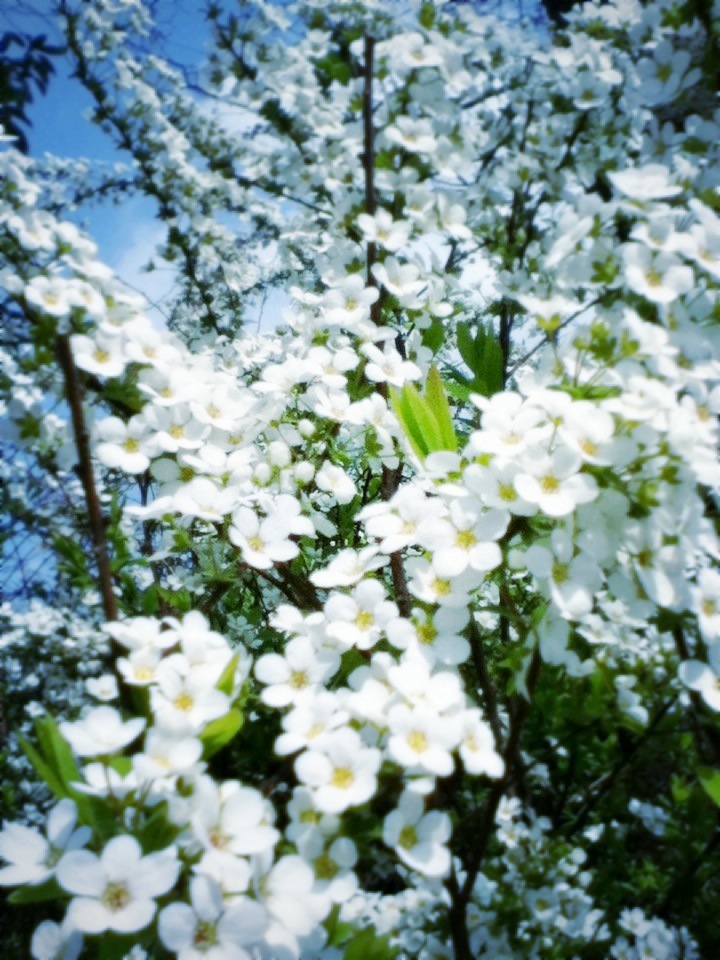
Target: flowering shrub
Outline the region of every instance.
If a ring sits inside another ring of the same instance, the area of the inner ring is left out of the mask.
[[[50,624],[88,645],[86,694],[48,703],[33,730],[9,731],[53,796],[46,827],[10,820],[0,834],[1,878],[13,909],[49,909],[31,937],[35,960],[84,956],[251,960],[597,958],[672,960],[714,955],[720,943],[708,919],[718,898],[716,829],[720,794],[720,549],[717,529],[720,269],[719,116],[709,90],[715,35],[690,6],[586,3],[553,35],[479,14],[470,3],[246,3],[237,15],[210,9],[217,41],[202,82],[228,115],[198,103],[179,72],[157,56],[136,54],[152,27],[149,4],[59,2],[77,73],[95,99],[95,118],[134,159],[117,185],[109,174],[96,186],[57,161],[30,162],[9,148],[1,155],[0,253],[8,328],[5,373],[6,500],[15,524],[44,542],[33,617],[19,604],[6,612],[21,665],[45,603],[68,611]],[[159,255],[178,269],[164,325],[97,258],[95,245],[60,213],[94,192],[152,196],[168,233]],[[243,329],[255,298],[282,285],[290,301],[268,334]]]

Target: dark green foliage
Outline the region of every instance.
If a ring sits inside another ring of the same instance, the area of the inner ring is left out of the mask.
[[[46,94],[51,76],[56,72],[53,59],[63,53],[63,48],[49,43],[45,35],[33,36],[13,31],[7,31],[0,36],[0,121],[6,133],[17,138],[14,146],[21,151],[28,152],[29,145],[25,130],[33,125],[28,115],[28,107],[33,101],[36,93]]]

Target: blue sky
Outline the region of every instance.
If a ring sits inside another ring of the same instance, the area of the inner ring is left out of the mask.
[[[79,82],[71,76],[71,65],[65,57],[54,59],[56,70],[45,96],[37,96],[29,111],[32,126],[27,133],[32,156],[41,157],[47,152],[63,157],[80,158],[111,163],[129,160],[128,155],[116,149],[111,138],[85,118],[93,101]],[[155,246],[164,236],[163,228],[155,221],[155,204],[141,197],[125,201],[118,207],[108,205],[84,210],[76,217],[99,247],[101,258],[114,268],[122,278],[145,293],[151,301],[162,297],[172,283],[172,272],[160,270],[152,274],[143,273],[142,268],[152,254]],[[172,60],[196,67],[203,61],[210,38],[210,29],[204,18],[202,0],[159,0],[156,4],[159,36],[153,50]],[[0,3],[0,33],[11,30],[34,35],[45,34],[50,42],[62,42],[59,28],[51,12],[50,0],[12,0]]]
[[[164,228],[155,218],[155,203],[149,199],[136,197],[116,205],[84,209],[75,217],[99,246],[100,255],[122,279],[146,295],[150,303],[162,300],[172,286],[174,271],[167,265],[151,273],[144,272],[143,268],[165,236]],[[129,160],[128,155],[116,149],[111,138],[85,118],[93,99],[72,75],[69,60],[56,57],[56,70],[46,95],[37,97],[29,112],[32,123],[28,136],[32,155],[40,157],[47,152],[63,157],[80,158],[111,163]],[[203,63],[211,38],[211,29],[204,16],[204,0],[154,0],[157,34],[152,43],[153,51],[171,60],[195,68]],[[58,26],[51,12],[52,0],[0,0],[0,31],[13,30],[34,35],[45,34],[51,42],[63,42]],[[508,16],[537,13],[541,0],[488,0],[487,8],[503,9]],[[263,326],[274,326],[287,299],[278,291],[271,295],[262,316]],[[235,10],[238,0],[220,0],[222,6]],[[158,320],[162,313],[153,312]]]

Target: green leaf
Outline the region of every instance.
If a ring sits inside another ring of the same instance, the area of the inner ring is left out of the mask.
[[[209,723],[200,735],[200,739],[203,744],[203,755],[206,760],[225,746],[239,731],[243,725],[243,714],[238,710],[233,708],[225,715]]]
[[[413,418],[421,432],[421,436],[428,453],[442,448],[440,428],[429,406],[413,385],[407,383],[402,389]]]
[[[98,943],[98,960],[123,960],[132,950],[138,943],[138,935],[116,936],[105,932]]]
[[[444,342],[445,334],[445,327],[441,320],[436,318],[422,333],[422,344],[426,347],[435,355]]]
[[[342,921],[339,918],[340,909],[339,905],[335,904],[330,914],[324,923],[327,934],[327,946],[335,947],[344,945],[350,938],[354,931],[353,925]]]
[[[68,792],[60,777],[52,767],[45,761],[41,755],[29,742],[24,736],[20,735],[19,738],[20,745],[36,772],[45,783],[53,794],[60,799],[68,796]]]
[[[391,387],[389,392],[392,406],[413,449],[421,460],[425,458],[429,451],[420,428],[415,419],[407,399],[406,391],[409,385],[406,385],[401,392]]]
[[[119,774],[119,775],[124,777],[131,772],[133,764],[131,757],[119,756],[109,759],[109,766]]]
[[[354,937],[346,949],[344,955],[344,960],[393,960],[397,955],[396,950],[391,947],[388,935],[379,936],[373,927],[367,927]]]
[[[169,821],[167,814],[167,802],[162,802],[135,834],[145,855],[150,853],[165,849],[175,840],[179,833],[181,828]]]
[[[223,671],[216,685],[217,689],[228,696],[232,696],[236,669],[239,661],[239,654],[235,654],[231,659]]]
[[[457,327],[456,334],[458,349],[462,358],[471,371],[476,374],[481,373],[480,366],[482,354],[478,349],[475,338],[472,337],[468,323],[460,323]],[[482,326],[478,334],[482,334]]]
[[[43,737],[50,745],[56,768],[66,786],[79,781],[81,776],[71,748],[62,736],[55,720],[48,714],[36,720],[36,728],[40,737],[39,727],[43,730]]]
[[[63,895],[63,892],[56,880],[54,876],[40,884],[30,885],[28,884],[12,892],[8,898],[9,902],[18,905],[43,902],[60,899]]]
[[[710,768],[703,767],[698,770],[700,782],[704,790],[716,805],[720,807],[720,770],[714,770]]]
[[[457,451],[457,438],[455,432],[450,408],[444,388],[442,379],[436,367],[432,365],[429,370],[425,395],[427,403],[437,423],[443,445],[442,449]]]
[[[445,388],[448,394],[458,400],[465,402],[469,399],[471,393],[481,391],[475,390],[465,383],[450,381],[445,383]]]

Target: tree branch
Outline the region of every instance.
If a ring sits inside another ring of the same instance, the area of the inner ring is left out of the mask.
[[[94,555],[97,567],[104,612],[106,620],[113,621],[118,619],[118,608],[114,590],[112,574],[103,517],[95,483],[90,448],[89,434],[84,414],[82,388],[73,357],[68,334],[58,335],[56,342],[56,352],[65,379],[66,395],[70,410],[79,464],[79,473],[85,495]]]

